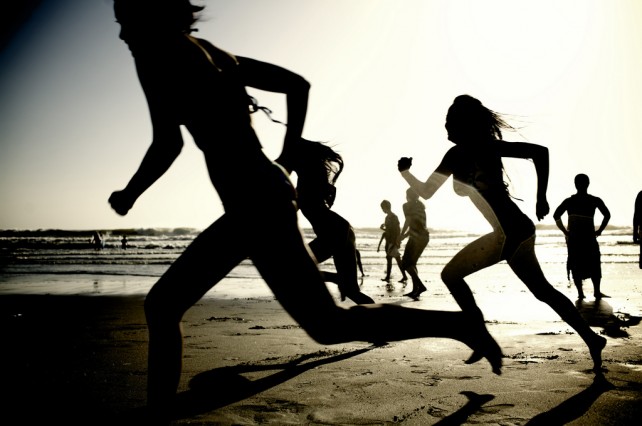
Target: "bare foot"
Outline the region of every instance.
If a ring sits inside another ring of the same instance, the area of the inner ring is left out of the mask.
[[[604,337],[596,335],[593,343],[589,344],[589,350],[594,363],[593,372],[601,374],[603,370],[602,367],[602,351],[606,345],[607,341]]]
[[[484,331],[475,337],[475,342],[471,345],[469,344],[473,350],[473,354],[464,362],[467,364],[472,364],[477,362],[483,358],[487,359],[491,365],[493,373],[497,375],[501,375],[501,368],[503,363],[502,359],[504,356],[500,347],[490,334],[484,327]]]
[[[405,296],[407,296],[415,300],[419,300],[419,296],[424,292],[427,290],[426,289],[425,287],[419,289],[411,291],[411,292],[404,295]]]

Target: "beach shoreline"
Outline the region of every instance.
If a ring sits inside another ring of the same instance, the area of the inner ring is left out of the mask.
[[[510,278],[505,266],[480,274],[472,284],[491,333],[501,345],[506,356],[502,376],[494,376],[486,360],[470,366],[463,363],[471,351],[461,343],[447,339],[417,339],[375,347],[364,343],[321,345],[311,340],[272,297],[232,297],[231,286],[253,288],[260,294],[268,294],[256,278],[221,282],[219,293],[211,292],[184,316],[185,343],[184,364],[179,391],[180,410],[174,425],[263,424],[536,424],[617,425],[636,424],[642,411],[642,330],[634,321],[639,312],[641,272],[622,265],[606,267],[605,289],[612,297],[598,302],[589,298],[577,306],[608,341],[604,356],[606,382],[595,381],[588,353],[580,338],[548,308]],[[140,424],[145,400],[147,333],[143,310],[144,293],[117,295],[106,293],[92,294],[0,294],[1,327],[9,337],[1,358],[8,371],[4,385],[6,408],[0,415],[3,424],[31,425],[60,422],[64,424]],[[423,270],[429,290],[418,303],[403,297],[400,283],[389,292],[376,276],[364,278],[374,300],[428,309],[458,310],[446,289],[438,281],[438,270]],[[507,280],[505,286],[490,286],[489,280]],[[76,276],[77,281],[93,287],[88,277]],[[574,289],[560,286],[571,299]],[[336,302],[347,308],[352,302]],[[142,278],[128,277],[133,283]]]

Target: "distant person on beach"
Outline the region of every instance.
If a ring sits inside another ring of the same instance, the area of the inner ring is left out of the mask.
[[[429,233],[426,224],[426,218],[425,205],[419,200],[419,196],[413,188],[407,188],[406,195],[407,202],[402,205],[405,218],[404,224],[401,231],[401,239],[409,238],[405,246],[402,258],[402,267],[411,277],[413,287],[411,292],[405,295],[417,300],[421,294],[427,290],[418,274],[417,264],[419,259],[429,242]]]
[[[377,252],[379,252],[381,247],[382,242],[386,242],[384,246],[386,257],[386,274],[382,281],[388,282],[391,280],[392,260],[395,260],[402,274],[401,283],[405,283],[407,279],[406,273],[402,266],[402,262],[401,255],[399,250],[401,246],[401,232],[400,223],[397,215],[392,212],[391,203],[387,200],[383,200],[380,205],[381,209],[386,214],[385,221],[379,228],[383,231],[378,245]]]
[[[639,268],[642,269],[642,191],[640,191],[637,196],[635,202],[634,208],[633,223],[633,242],[640,245],[639,260]]]
[[[111,194],[108,201],[117,214],[126,215],[139,197],[167,171],[183,148],[182,125],[191,134],[196,145],[202,150],[211,181],[226,212],[195,238],[154,285],[146,297],[144,306],[148,329],[147,413],[154,424],[168,424],[176,408],[176,394],[181,377],[183,349],[181,323],[184,313],[243,260],[250,259],[285,310],[316,341],[325,345],[356,341],[380,343],[423,337],[453,338],[474,349],[468,363],[487,357],[495,373],[500,374],[502,362],[501,350],[480,319],[463,312],[432,311],[385,304],[354,306],[347,309],[337,306],[304,240],[297,222],[295,192],[287,172],[292,170],[306,117],[309,83],[302,77],[278,66],[230,54],[203,40],[190,35],[202,7],[192,5],[188,0],[114,0],[115,16],[121,28],[120,37],[129,46],[148,106],[152,125],[152,141],[137,170],[124,188]],[[250,120],[250,100],[245,87],[286,94],[287,125],[282,152],[275,163],[265,155]]]
[[[610,212],[601,198],[592,195],[587,192],[590,182],[589,177],[585,174],[579,174],[575,176],[574,182],[577,192],[562,202],[552,214],[556,224],[566,237],[568,256],[568,268],[572,275],[573,281],[577,289],[579,299],[585,298],[582,286],[584,279],[590,278],[593,284],[595,300],[606,296],[600,291],[601,279],[601,255],[597,238],[604,231],[611,217]],[[599,210],[603,217],[599,229],[595,229],[594,219],[596,210]],[[562,217],[566,213],[568,217],[568,227],[563,224]]]
[[[532,159],[537,175],[537,195],[536,214],[539,221],[550,211],[546,196],[549,168],[548,148],[529,143],[503,141],[501,129],[511,128],[500,115],[485,107],[479,100],[468,95],[462,95],[455,98],[447,113],[445,125],[449,140],[455,144],[447,152],[435,170],[425,182],[420,180],[411,172],[412,158],[404,157],[398,161],[398,169],[405,180],[424,199],[430,199],[449,177],[453,175],[453,189],[458,195],[469,197],[492,227],[493,231],[471,242],[455,255],[444,268],[440,276],[463,311],[483,320],[483,314],[476,304],[473,294],[465,281],[465,277],[504,260],[537,298],[546,303],[577,331],[587,345],[593,360],[593,368],[596,373],[601,372],[602,359],[601,353],[607,341],[596,334],[582,318],[570,300],[549,283],[543,273],[535,253],[535,225],[517,206],[510,196],[503,175],[502,157]]]
[[[121,241],[121,247],[123,250],[127,249],[128,245],[127,235],[123,235]]]
[[[95,250],[102,250],[104,247],[104,240],[101,233],[98,231],[94,231],[91,242],[94,247]]]
[[[371,304],[375,301],[360,290],[358,280],[358,258],[355,233],[350,223],[340,215],[331,209],[336,197],[336,182],[344,167],[343,158],[329,146],[323,143],[302,139],[299,143],[293,163],[293,170],[297,175],[297,203],[301,212],[308,220],[316,235],[315,239],[310,242],[309,246],[317,262],[321,263],[332,257],[337,273],[323,272],[324,280],[338,284],[342,301],[348,298],[358,304]]]

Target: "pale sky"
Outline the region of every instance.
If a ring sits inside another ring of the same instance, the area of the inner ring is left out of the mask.
[[[588,192],[601,197],[612,212],[611,225],[631,225],[635,195],[642,189],[642,1],[631,0],[195,0],[207,6],[196,34],[235,54],[278,64],[301,74],[312,84],[305,138],[330,142],[343,156],[347,167],[337,183],[338,197],[334,208],[356,227],[377,227],[384,221],[379,202],[388,198],[399,216],[406,186],[395,166],[400,155],[414,157],[413,172],[421,179],[427,178],[450,146],[443,125],[447,109],[455,96],[466,93],[476,97],[490,108],[507,115],[508,121],[520,129],[519,134],[504,134],[506,140],[538,143],[550,148],[551,168],[548,198],[552,210],[575,191],[573,177],[584,172],[592,179]],[[122,189],[136,169],[151,140],[149,115],[128,48],[119,38],[110,0],[45,0],[0,54],[0,229],[103,229],[165,227],[206,227],[222,213],[220,202],[208,179],[201,154],[188,136],[183,153],[164,177],[142,196],[127,217],[118,216],[106,202],[112,191]],[[436,196],[426,202],[429,228],[484,230],[487,226],[468,200],[454,195],[450,180]],[[513,195],[524,200],[519,206],[534,220],[535,176],[533,164],[524,160],[505,161]],[[254,120],[268,156],[275,158],[280,151],[284,128],[256,114]],[[251,90],[260,103],[272,109],[276,119],[286,120],[283,96]],[[256,220],[269,206],[257,205]],[[551,214],[540,223],[554,224]]]

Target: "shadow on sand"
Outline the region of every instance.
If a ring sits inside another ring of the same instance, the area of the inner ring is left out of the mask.
[[[587,412],[591,406],[603,393],[617,388],[607,380],[602,374],[598,374],[591,385],[584,390],[566,400],[557,406],[546,412],[540,414],[532,418],[526,425],[560,425],[567,424],[579,418]]]
[[[632,316],[626,313],[619,313],[615,314],[612,307],[603,299],[599,299],[594,301],[576,300],[575,305],[582,317],[588,322],[590,326],[598,327],[602,327],[606,335],[614,338],[629,337],[628,332],[622,328],[638,325],[642,319],[641,317]]]
[[[340,361],[362,354],[374,348],[374,346],[361,349],[332,355],[322,352],[317,352],[303,355],[289,362],[261,365],[242,364],[234,366],[218,368],[201,373],[193,377],[189,384],[190,390],[178,394],[178,406],[175,418],[186,418],[211,411],[245,399],[273,387],[283,383],[307,371],[323,365]],[[253,372],[271,371],[272,370],[281,370],[273,374],[252,381],[242,375]]]
[[[494,399],[494,395],[488,394],[480,394],[470,391],[463,391],[459,393],[469,398],[468,399],[467,403],[461,408],[452,414],[434,424],[441,426],[456,426],[464,424],[470,416],[480,410],[485,403]]]

